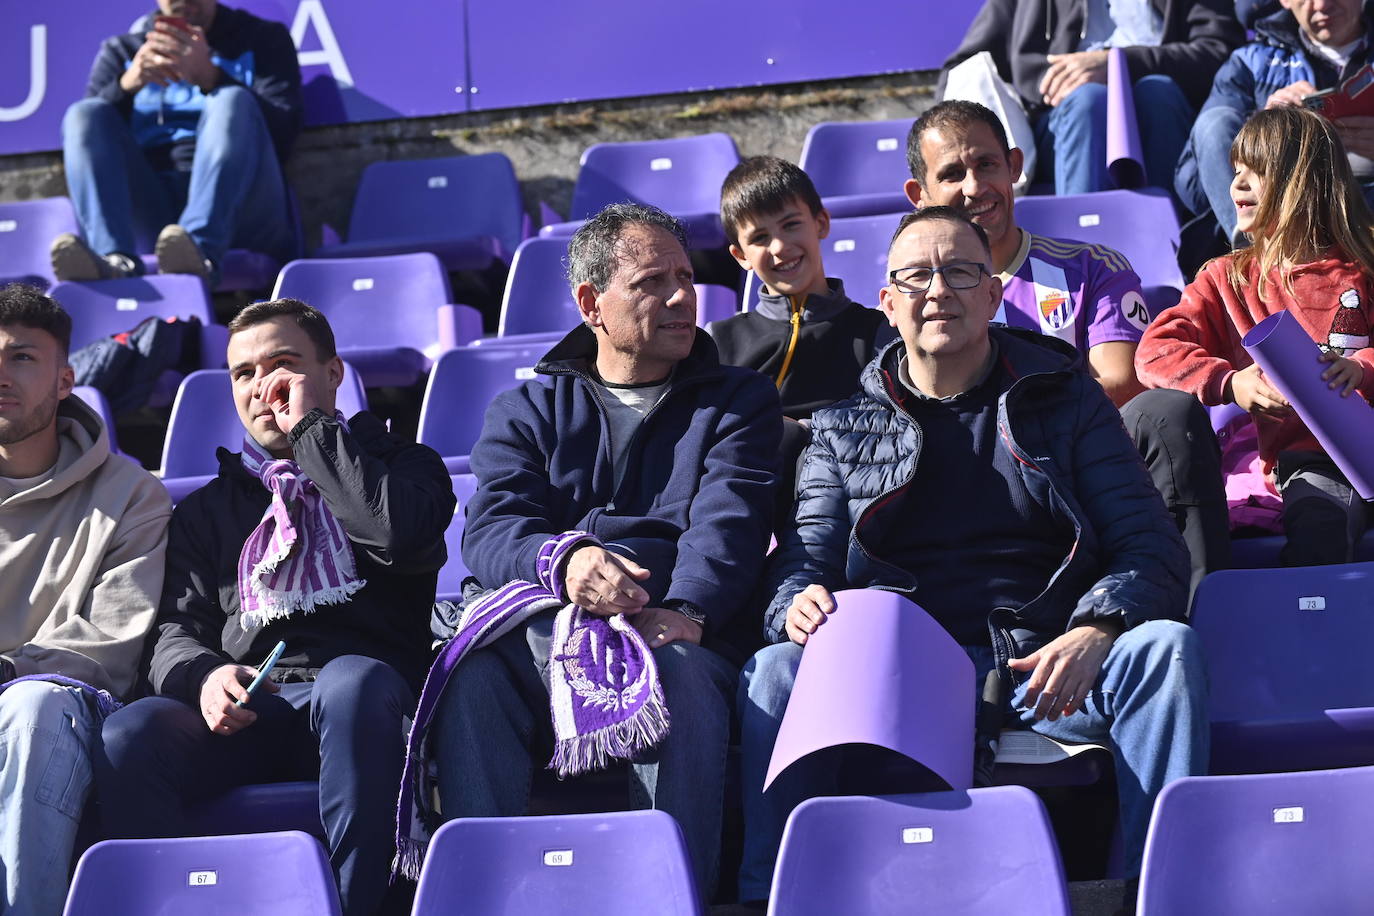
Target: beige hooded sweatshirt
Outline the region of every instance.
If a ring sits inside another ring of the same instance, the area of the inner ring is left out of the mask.
[[[10,482],[0,479],[0,655],[12,662],[18,674],[62,674],[122,696],[133,687],[146,636],[155,619],[162,584],[170,501],[162,484],[128,458],[110,453],[108,433],[95,413],[73,395],[60,402],[57,423],[60,450],[57,464],[45,480],[16,492]]]

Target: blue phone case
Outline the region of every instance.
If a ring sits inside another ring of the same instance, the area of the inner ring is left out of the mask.
[[[247,692],[249,699],[267,678],[284,652],[286,647],[284,641],[279,641],[263,664],[259,668],[259,672],[247,688]],[[242,708],[247,704],[242,701],[235,701],[235,705]]]

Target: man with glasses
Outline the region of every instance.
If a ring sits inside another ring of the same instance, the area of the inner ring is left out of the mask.
[[[1075,369],[1072,347],[1030,331],[988,327],[1003,293],[983,230],[950,207],[929,207],[904,216],[888,252],[889,282],[880,293],[880,306],[900,335],[865,368],[858,396],[813,414],[813,435],[799,479],[796,526],[783,537],[768,572],[767,634],[775,644],[758,652],[744,668],[740,696],[746,829],[740,900],[765,899],[783,827],[791,808],[809,796],[835,793],[841,767],[852,774],[852,751],[811,754],[783,771],[765,794],[762,785],[805,644],[836,608],[833,591],[878,586],[905,595],[925,609],[968,651],[995,725],[1029,728],[1060,741],[1103,743],[1116,757],[1127,875],[1137,876],[1153,799],[1170,780],[1207,771],[1205,680],[1195,635],[1180,622],[1189,576],[1185,547],[1108,397],[1088,375]]]

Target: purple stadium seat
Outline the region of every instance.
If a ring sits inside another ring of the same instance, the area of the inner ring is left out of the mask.
[[[1226,570],[1207,575],[1194,597],[1191,621],[1203,643],[1209,669],[1212,734],[1211,769],[1212,773],[1248,773],[1374,763],[1374,671],[1365,655],[1374,637],[1374,562],[1333,566],[1254,570]]]
[[[49,251],[53,238],[62,233],[80,233],[71,201],[66,196],[32,200],[0,203],[0,286],[12,282],[22,282],[46,288],[54,282]]]
[[[78,398],[98,414],[107,431],[111,452],[119,453],[116,440],[116,431],[113,416],[107,399],[99,389],[89,386],[75,386],[72,390],[72,395]]]
[[[233,399],[231,379],[228,370],[201,370],[188,375],[182,382],[173,405],[164,444],[160,476],[175,503],[213,478],[218,473],[217,446],[240,452],[244,433]],[[347,418],[367,408],[365,393],[357,372],[345,362],[345,374],[336,397],[336,406]]]
[[[536,377],[534,367],[549,349],[549,344],[541,341],[523,345],[464,347],[448,351],[438,359],[431,370],[420,412],[417,441],[434,449],[443,457],[450,474],[468,473],[468,455],[480,435],[488,406],[496,395]]]
[[[380,257],[301,260],[291,262],[282,269],[272,296],[298,298],[318,308],[331,322],[340,355],[355,366],[366,387],[407,386],[419,381],[435,357],[445,350],[481,336],[481,315],[471,307],[452,304],[447,274],[437,257],[428,251]]]
[[[495,261],[507,262],[528,231],[519,185],[509,159],[499,152],[478,155],[371,163],[363,170],[352,210],[347,242],[323,246],[314,252],[314,257],[359,257],[427,251],[437,255],[448,270],[484,269]]]
[[[878,307],[878,292],[886,283],[888,244],[903,214],[893,213],[881,215],[832,220],[829,234],[821,243],[821,252],[828,277],[842,279],[846,292],[853,301],[871,307]],[[756,273],[750,271],[747,276],[744,300],[749,310],[757,306],[759,285]]]
[[[774,876],[768,913],[778,916],[848,913],[882,916],[913,913],[966,914],[1016,913],[1068,916],[1070,910],[1061,862],[1047,815],[1037,796],[1022,787],[992,788],[904,795],[812,798],[797,807],[788,819]]]
[[[61,282],[52,287],[51,294],[72,317],[73,329],[71,347],[75,350],[100,339],[131,330],[148,317],[198,319],[201,323],[202,368],[224,367],[227,329],[214,323],[214,313],[204,284],[199,278],[189,275],[150,275],[142,277],[84,283]]]
[[[447,556],[446,564],[439,570],[436,598],[440,600],[460,600],[462,582],[470,573],[462,559],[461,546],[467,504],[476,491],[477,481],[472,474],[459,474],[450,476],[457,502],[452,520],[445,533]]]
[[[1141,916],[1296,914],[1353,914],[1370,912],[1374,902],[1374,869],[1369,868],[1369,852],[1374,846],[1374,767],[1279,774],[1182,778],[1168,785],[1158,797],[1145,848],[1138,912]]]
[[[1077,195],[1051,196],[1028,196],[1017,199],[1015,206],[1018,225],[1039,235],[1105,245],[1118,251],[1128,259],[1141,281],[1150,317],[1177,303],[1186,284],[1177,260],[1180,237],[1180,229],[1171,198],[1158,188],[1139,191],[1115,190]]]
[[[727,174],[740,161],[734,141],[728,134],[714,133],[666,140],[594,144],[584,152],[572,199],[570,221],[542,227],[541,236],[570,236],[586,220],[611,203],[630,201],[655,205],[685,222],[691,248],[721,247],[725,241],[718,214],[720,189]]]
[[[202,916],[241,916],[245,914],[278,912],[309,916],[337,916],[341,911],[331,867],[322,845],[314,838],[299,831],[228,836],[108,841],[93,845],[79,860],[64,912],[66,916],[144,916],[175,913]]]
[[[221,795],[188,807],[186,828],[189,835],[210,836],[229,834],[267,833],[292,830],[305,832],[321,840],[326,839],[319,812],[319,785],[317,781],[292,781],[239,786]]]
[[[506,284],[498,328],[498,337],[529,337],[535,335],[550,335],[555,340],[581,322],[581,317],[568,285],[564,264],[568,242],[566,237],[528,239],[517,249]],[[698,300],[697,325],[704,327],[707,322],[726,317],[738,311],[738,296],[728,287],[710,284],[695,284]]]
[[[461,901],[462,911],[487,916],[524,916],[528,914],[594,911],[601,916],[697,916],[700,912],[692,871],[680,829],[671,816],[656,809],[613,813],[522,817],[457,819],[444,824],[434,835],[419,881],[412,916],[427,916],[455,912],[455,902]]]
[[[902,188],[910,174],[905,155],[907,135],[915,119],[908,119],[856,122],[821,122],[810,128],[803,145],[800,165],[813,182],[831,216],[837,218],[908,212],[912,207]]]

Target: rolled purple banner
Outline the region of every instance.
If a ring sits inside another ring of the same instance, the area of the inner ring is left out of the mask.
[[[837,610],[808,640],[770,762],[764,789],[789,765],[806,755],[824,748],[853,743],[871,744],[894,750],[929,768],[954,790],[971,788],[973,773],[975,695],[973,663],[956,641],[925,610],[893,592],[865,589],[836,592]]]
[[[1296,318],[1284,309],[1264,319],[1243,337],[1242,344],[1270,381],[1289,402],[1329,456],[1341,470],[1363,500],[1374,499],[1374,411],[1358,392],[1343,398],[1320,377],[1326,367],[1319,362],[1320,350]]]
[[[1133,92],[1133,85],[1124,51],[1118,47],[1109,50],[1107,83],[1106,166],[1120,188],[1129,188],[1143,185],[1145,176],[1143,149],[1138,127]]]

